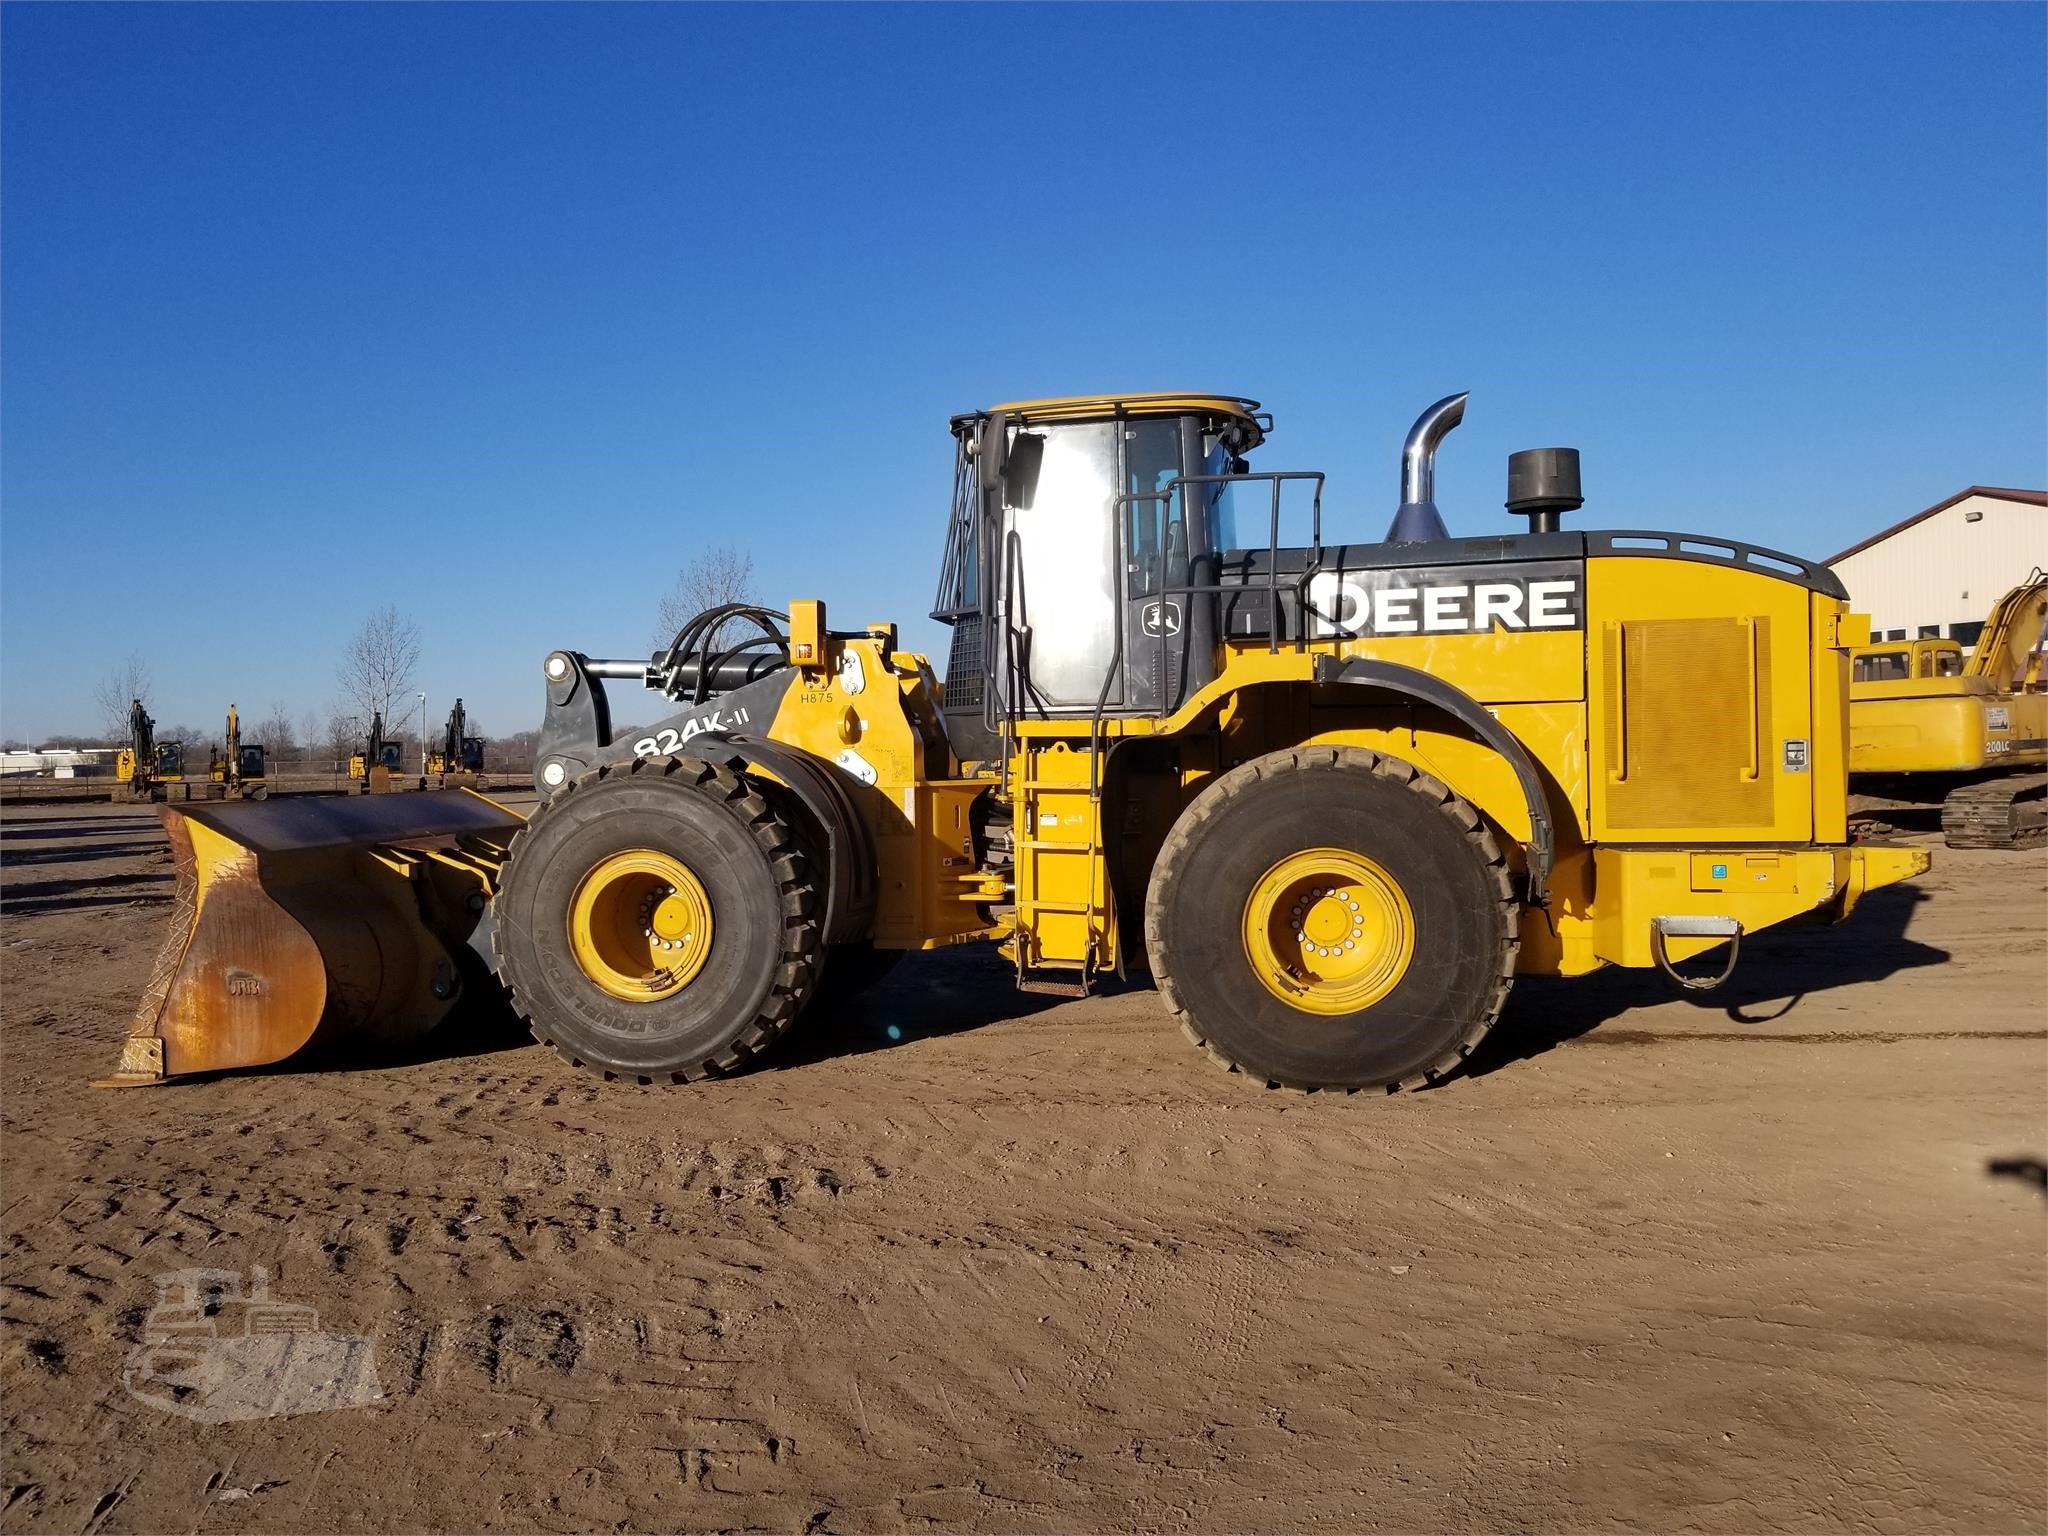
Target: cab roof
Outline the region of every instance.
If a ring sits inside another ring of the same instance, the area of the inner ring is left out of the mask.
[[[1256,445],[1271,428],[1271,417],[1260,410],[1260,402],[1249,398],[1202,392],[1163,392],[1074,396],[1005,403],[957,418],[955,422],[982,419],[1000,413],[1027,421],[1079,420],[1188,414],[1226,415],[1246,424],[1252,434],[1246,448]]]

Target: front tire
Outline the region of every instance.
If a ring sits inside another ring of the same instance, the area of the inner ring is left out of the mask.
[[[1302,1089],[1418,1087],[1456,1069],[1496,1020],[1512,979],[1517,943],[1512,888],[1500,847],[1472,807],[1413,765],[1361,749],[1317,746],[1274,753],[1231,770],[1197,798],[1169,834],[1153,870],[1146,907],[1149,961],[1159,990],[1191,1039],[1220,1064],[1275,1085]]]
[[[792,828],[739,772],[693,757],[671,757],[603,765],[559,789],[513,838],[502,873],[492,938],[501,976],[535,1036],[578,1066],[640,1081],[684,1081],[745,1067],[791,1026],[811,993],[822,958],[811,866]]]

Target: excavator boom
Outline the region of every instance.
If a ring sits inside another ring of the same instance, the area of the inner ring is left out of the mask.
[[[1965,675],[1986,678],[2001,690],[2024,691],[2048,686],[2048,677],[2043,676],[2044,649],[2048,649],[2048,576],[2037,566],[2026,580],[2005,594],[1994,606],[1964,668]]]

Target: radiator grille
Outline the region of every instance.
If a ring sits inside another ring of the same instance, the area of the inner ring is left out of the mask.
[[[1606,822],[1611,829],[1644,830],[1768,826],[1774,813],[1770,756],[1770,620],[1760,617],[1750,621],[1718,619],[1642,620],[1609,626],[1602,691],[1606,744]]]
[[[983,617],[978,614],[964,614],[954,618],[945,683],[943,687],[943,709],[952,710],[980,708],[983,702],[986,676],[983,639]]]

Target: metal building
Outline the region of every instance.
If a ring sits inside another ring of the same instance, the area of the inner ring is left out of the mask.
[[[1826,560],[1846,587],[1856,610],[1870,615],[1873,638],[1889,640],[1943,636],[1973,646],[1993,603],[2037,567],[2048,567],[2048,491],[1972,486],[1877,533]]]
[[[82,778],[113,774],[116,752],[112,749],[74,749],[47,748],[39,750],[0,750],[0,777],[11,778],[32,777]]]

